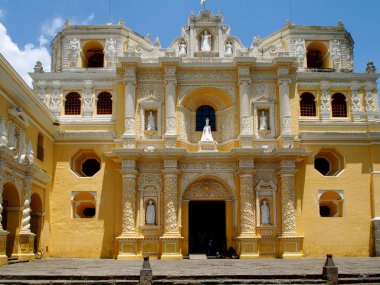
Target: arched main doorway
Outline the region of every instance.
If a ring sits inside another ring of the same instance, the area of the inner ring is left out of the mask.
[[[184,239],[183,246],[183,251],[184,255],[193,254],[205,254],[209,256],[214,256],[216,252],[234,245],[233,242],[233,228],[234,196],[229,189],[227,185],[218,179],[212,177],[208,177],[195,181],[188,186],[182,197],[182,231]]]
[[[3,229],[9,232],[7,236],[6,249],[6,256],[11,257],[13,252],[17,250],[17,246],[16,233],[20,225],[20,213],[21,205],[18,191],[15,185],[11,183],[6,183],[3,187],[3,202],[2,223]]]

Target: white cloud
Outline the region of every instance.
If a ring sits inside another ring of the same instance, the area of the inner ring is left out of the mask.
[[[24,47],[20,48],[17,44],[13,42],[11,38],[8,34],[5,26],[0,22],[0,52],[27,83],[30,87],[32,81],[28,73],[33,71],[33,67],[37,61],[41,61],[43,66],[46,71],[50,71],[50,55],[48,49],[43,45],[36,47],[32,44],[26,44]],[[45,43],[46,38],[39,41]]]
[[[64,24],[64,20],[60,17],[56,17],[49,21],[45,21],[43,25],[42,26],[41,30],[44,35],[51,36],[55,36],[58,31],[62,28]]]
[[[89,16],[85,18],[86,19],[82,21],[83,26],[84,25],[86,25],[90,24],[95,17],[95,14],[92,12]]]

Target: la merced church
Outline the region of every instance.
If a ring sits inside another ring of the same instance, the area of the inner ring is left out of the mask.
[[[0,264],[6,264],[8,258],[33,259],[35,250],[42,250],[45,257],[75,257],[139,259],[147,255],[152,258],[181,259],[193,254],[216,255],[220,249],[232,247],[240,258],[288,258],[321,257],[328,253],[338,256],[380,256],[380,124],[375,65],[370,61],[364,73],[354,72],[353,39],[341,21],[335,26],[299,26],[287,22],[283,28],[264,38],[255,37],[248,47],[232,34],[221,13],[204,12],[192,13],[169,47],[162,47],[158,38],[143,37],[125,25],[124,21],[107,25],[73,25],[68,21],[51,43],[52,68],[47,72],[39,61],[30,74],[33,80],[32,90],[20,77],[4,57],[0,55]]]

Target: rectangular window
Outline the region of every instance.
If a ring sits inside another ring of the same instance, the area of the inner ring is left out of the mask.
[[[38,133],[37,150],[37,157],[40,161],[44,161],[44,145],[43,147],[44,142],[44,138],[42,134],[40,133]]]

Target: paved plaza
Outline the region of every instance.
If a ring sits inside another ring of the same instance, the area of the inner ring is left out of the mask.
[[[156,260],[150,261],[154,276],[192,276],[196,275],[200,276],[235,275],[254,275],[258,276],[271,275],[306,275],[321,274],[325,259],[323,258],[306,258],[294,260],[272,259],[238,260],[224,259],[194,260],[178,260],[174,261]],[[36,260],[29,262],[0,266],[0,276],[4,276],[8,275],[12,276],[42,276],[46,275],[63,276],[135,276],[139,275],[143,260],[131,261],[125,261],[106,259],[51,258],[49,259]],[[334,261],[339,270],[339,274],[380,274],[380,257],[369,257],[367,258],[334,258]]]

